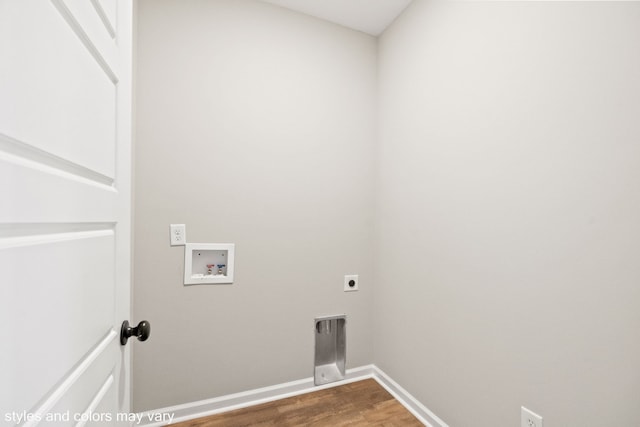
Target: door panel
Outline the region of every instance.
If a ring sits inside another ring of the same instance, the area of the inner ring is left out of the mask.
[[[11,370],[15,380],[12,389],[11,407],[27,411],[85,356],[113,328],[115,304],[114,297],[114,256],[113,229],[96,230],[20,237],[13,239],[14,247],[4,249],[0,262],[0,283],[20,284],[9,288],[8,299],[12,304],[23,308],[11,321],[21,327],[12,330],[12,354],[15,358],[16,366]],[[33,349],[36,343],[41,348],[46,349],[46,357]],[[24,330],[36,333],[24,340]],[[5,247],[10,239],[4,239]]]
[[[0,0],[0,195],[0,313],[0,425],[115,425],[117,413],[129,412],[129,348],[121,346],[118,338],[121,321],[130,319],[131,30],[132,6],[130,0]],[[102,412],[105,418],[81,420],[83,414]]]
[[[110,178],[102,182],[92,175],[83,175],[84,170],[74,170],[63,160],[57,158],[47,164],[48,157],[44,155],[33,155],[27,149],[25,153],[11,154],[15,144],[4,144],[0,134],[0,192],[3,196],[0,200],[0,224],[12,224],[11,230],[17,231],[19,224],[29,224],[29,230],[33,229],[33,223],[92,223],[104,221],[105,218],[115,218],[118,193]]]
[[[83,40],[52,2],[40,0],[25,0],[17,1],[3,0],[0,15],[0,56],[7,65],[0,72],[0,134],[4,135],[101,174],[113,178],[115,173],[116,113],[116,84],[97,60],[96,55],[109,57],[106,52],[87,49],[93,42]],[[115,40],[109,39],[111,50],[115,49]],[[55,2],[64,8],[65,2]]]
[[[112,363],[112,359],[117,356],[117,349],[113,346],[109,346],[88,368],[85,372],[81,374],[77,380],[52,409],[50,413],[63,414],[69,411],[69,419],[61,422],[49,423],[44,422],[40,425],[54,424],[58,427],[66,425],[71,425],[75,426],[79,421],[85,421],[83,414],[92,411],[97,413],[96,409],[108,395],[114,395],[114,388],[115,380]],[[106,418],[106,413],[104,416],[100,414],[103,419]],[[86,418],[87,422],[93,418]]]

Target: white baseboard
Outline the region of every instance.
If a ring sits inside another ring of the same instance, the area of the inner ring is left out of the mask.
[[[373,366],[373,378],[383,387],[421,422],[429,427],[448,427],[448,425],[414,397],[385,373],[374,365]]]
[[[181,422],[243,408],[320,390],[326,389],[369,378],[373,378],[424,424],[429,427],[449,427],[445,423],[378,368],[374,365],[368,365],[357,368],[348,369],[344,380],[316,387],[312,377],[276,385],[223,396],[215,398],[144,412],[136,415],[141,420],[138,426],[155,427],[166,425],[166,421],[158,422],[152,420],[156,419],[171,419],[171,423]]]

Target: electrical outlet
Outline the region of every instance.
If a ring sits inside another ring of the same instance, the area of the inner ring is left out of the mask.
[[[344,278],[344,290],[345,292],[358,291],[358,275],[345,275]]]
[[[170,224],[170,242],[171,246],[186,245],[186,229],[185,224]]]
[[[524,407],[521,407],[521,427],[543,427],[543,418],[539,415],[531,411]]]

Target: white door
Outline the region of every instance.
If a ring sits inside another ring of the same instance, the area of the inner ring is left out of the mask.
[[[129,412],[129,347],[119,344],[119,331],[122,320],[130,319],[130,253],[131,45],[132,11],[131,0],[0,0],[0,418],[1,425],[71,425],[114,424],[116,414]]]

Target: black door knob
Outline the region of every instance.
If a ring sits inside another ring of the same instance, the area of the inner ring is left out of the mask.
[[[150,335],[151,327],[149,322],[145,320],[141,321],[138,325],[134,327],[130,327],[129,322],[125,320],[122,325],[121,329],[120,338],[120,343],[125,346],[127,342],[130,337],[134,336],[140,341],[144,341],[148,339]]]

